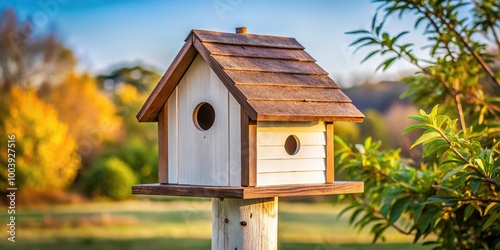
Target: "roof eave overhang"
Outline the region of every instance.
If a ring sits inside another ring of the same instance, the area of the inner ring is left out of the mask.
[[[193,33],[192,31],[186,40],[186,42],[174,59],[167,70],[140,110],[136,116],[139,122],[157,122],[158,114],[182,77],[187,69],[198,53],[193,45]]]

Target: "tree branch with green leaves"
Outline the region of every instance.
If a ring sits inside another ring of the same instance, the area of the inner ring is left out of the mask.
[[[374,51],[369,52],[362,62],[378,56],[386,57],[377,69],[386,70],[403,59],[417,67],[419,71],[411,76],[406,77],[401,81],[409,87],[402,97],[407,97],[421,109],[420,114],[408,117],[418,122],[402,132],[423,131],[411,147],[421,147],[423,162],[420,166],[411,166],[401,163],[410,161],[400,158],[399,150],[379,151],[381,142],[375,142],[368,138],[363,144],[349,145],[336,137],[336,163],[349,180],[364,181],[365,193],[358,195],[347,195],[340,198],[351,202],[344,211],[351,211],[351,223],[360,230],[368,226],[376,241],[382,239],[386,229],[393,228],[404,235],[414,235],[414,242],[424,241],[428,244],[436,245],[435,249],[495,249],[500,247],[500,114],[500,104],[499,73],[494,71],[493,62],[500,58],[499,53],[492,53],[491,43],[477,37],[481,33],[500,49],[498,30],[500,22],[500,2],[488,0],[470,2],[458,0],[434,0],[426,1],[404,0],[375,0],[380,4],[377,14],[372,18],[371,30],[357,30],[347,33],[358,37],[350,46],[357,46],[356,52],[367,47],[375,47]],[[400,17],[410,12],[415,18],[415,30],[421,25],[425,25],[423,34],[430,43],[423,46],[429,50],[428,59],[417,58],[414,53],[415,44],[403,42],[411,31],[403,31],[394,36],[383,30],[388,17],[396,14]],[[376,16],[380,15],[384,17],[379,21]]]

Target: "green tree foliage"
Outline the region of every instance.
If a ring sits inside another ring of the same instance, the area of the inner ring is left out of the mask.
[[[83,192],[92,197],[107,197],[116,200],[121,200],[131,196],[131,186],[136,184],[136,177],[128,165],[118,158],[112,157],[100,161],[95,164],[84,177]]]
[[[403,79],[409,88],[405,95],[422,109],[418,115],[408,117],[418,122],[408,127],[404,132],[417,131],[421,133],[411,147],[421,147],[424,160],[419,169],[409,166],[407,160],[400,158],[400,150],[381,151],[379,142],[373,142],[369,137],[364,144],[351,147],[337,137],[337,161],[351,180],[365,181],[365,194],[346,196],[352,203],[346,210],[352,210],[351,220],[355,226],[361,228],[370,227],[375,241],[382,239],[386,229],[392,227],[404,234],[413,234],[416,242],[423,240],[435,245],[435,249],[500,249],[500,151],[499,147],[500,113],[500,78],[491,67],[493,61],[499,58],[500,44],[498,40],[500,5],[499,1],[450,1],[378,0],[380,5],[378,14],[374,16],[370,30],[357,30],[348,33],[360,36],[353,44],[360,48],[371,47],[376,48],[366,56],[366,60],[378,54],[388,57],[380,64],[379,69],[386,69],[401,59],[413,64],[419,71],[414,75]],[[429,58],[420,59],[413,52],[414,44],[402,42],[408,30],[393,36],[382,30],[388,17],[395,15],[401,16],[410,13],[415,16],[415,28],[424,26],[424,34],[429,42]],[[384,16],[377,20],[379,14]]]
[[[360,126],[361,138],[365,138],[369,136],[373,137],[375,140],[379,140],[383,141],[389,145],[393,145],[393,140],[390,134],[386,125],[385,120],[382,114],[376,110],[372,109],[369,109],[364,111],[365,118],[363,122],[358,126]]]
[[[43,191],[49,188],[63,190],[72,184],[81,165],[80,158],[77,152],[77,145],[69,133],[67,125],[59,120],[55,109],[38,98],[33,90],[24,91],[14,85],[7,94],[1,95],[0,106],[1,119],[0,124],[0,138],[7,138],[7,135],[16,135],[16,141],[16,163],[16,187],[23,189],[30,189]],[[1,181],[0,185],[4,191],[7,184],[7,155],[3,153],[0,162]],[[7,143],[0,145],[1,152],[7,152]]]
[[[155,83],[160,79],[160,75],[148,69],[138,66],[116,69],[109,75],[103,75],[98,77],[98,81],[100,86],[111,95],[117,111],[123,122],[123,130],[124,140],[114,142],[104,153],[104,157],[115,156],[119,158],[130,166],[137,176],[139,183],[152,183],[158,181],[157,174],[158,160],[157,137],[157,124],[153,123],[147,124],[138,124],[136,115],[149,95],[153,88]]]
[[[149,93],[158,81],[160,77],[157,72],[151,70],[141,66],[137,65],[136,66],[119,68],[106,75],[101,75],[97,77],[98,81],[102,88],[110,92],[114,92],[118,91],[122,84],[128,84],[134,87],[138,92],[143,93]]]
[[[360,130],[358,126],[356,124],[352,123],[345,123],[339,122],[334,124],[335,128],[334,127],[335,134],[342,138],[347,142],[352,143],[354,143],[360,141]]]

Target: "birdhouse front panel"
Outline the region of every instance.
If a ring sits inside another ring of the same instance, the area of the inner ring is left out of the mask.
[[[260,186],[292,184],[326,183],[326,128],[324,122],[257,122],[257,172],[256,185]]]
[[[182,184],[220,186],[240,185],[240,106],[204,60],[199,54],[192,62],[167,101],[168,115],[168,183],[175,184]]]

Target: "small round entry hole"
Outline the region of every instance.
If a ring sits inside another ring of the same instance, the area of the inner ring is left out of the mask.
[[[213,107],[209,103],[203,102],[199,104],[198,104],[193,113],[193,121],[196,127],[200,130],[205,131],[209,129],[213,126],[215,119],[215,112]]]
[[[300,142],[297,136],[293,135],[291,135],[287,137],[287,138],[284,145],[285,151],[290,155],[295,155],[299,152],[300,148]]]

